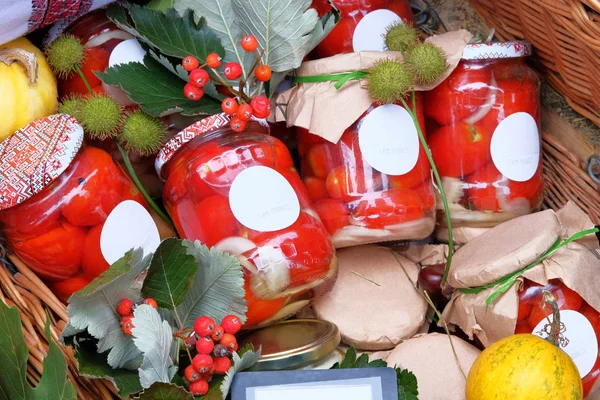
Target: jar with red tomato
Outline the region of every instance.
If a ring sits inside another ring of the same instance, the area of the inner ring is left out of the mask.
[[[122,90],[106,85],[96,76],[94,72],[104,72],[107,67],[117,64],[133,61],[141,61],[145,52],[137,41],[135,37],[117,27],[106,15],[105,10],[96,10],[85,15],[73,22],[64,33],[73,35],[81,41],[86,51],[86,56],[81,69],[93,92],[98,93],[106,93],[112,96],[124,106],[129,106],[134,104]],[[77,95],[87,96],[89,92],[87,87],[79,75],[76,73],[71,75],[66,79],[58,79],[60,96]]]
[[[438,170],[443,179],[451,209],[452,227],[488,228],[515,217],[533,212],[541,206],[543,189],[540,131],[540,81],[537,75],[526,63],[526,57],[532,53],[530,44],[523,42],[503,42],[499,43],[469,44],[465,50],[460,64],[444,82],[425,94],[424,111],[427,119],[428,143]],[[439,220],[443,226],[446,219],[442,216]]]
[[[328,234],[313,206],[285,145],[277,139],[266,134],[266,128],[257,122],[250,122],[244,133],[235,133],[230,129],[227,115],[218,114],[195,123],[172,138],[160,152],[156,161],[157,172],[166,181],[163,194],[165,205],[174,222],[180,236],[229,253],[239,259],[244,272],[247,306],[246,327],[263,326],[292,315],[309,303],[312,297],[328,290],[335,280],[337,269],[337,259]]]
[[[298,143],[301,159],[304,183],[320,217],[331,235],[334,245],[339,248],[378,242],[404,240],[418,240],[426,238],[433,232],[435,223],[435,197],[431,180],[430,164],[419,140],[416,127],[410,115],[402,106],[394,104],[382,105],[374,104],[353,124],[343,134],[336,144],[298,127]],[[416,111],[421,127],[424,127],[420,93],[416,93]]]
[[[549,322],[547,318],[552,316],[552,311],[548,305],[544,305],[542,297],[542,290],[550,291],[555,298],[560,309],[561,321],[566,327],[565,336],[569,341],[563,348],[572,357],[580,372],[582,379],[585,397],[598,390],[597,383],[600,376],[600,354],[598,350],[600,345],[600,312],[589,305],[579,294],[568,287],[559,279],[551,280],[544,286],[525,279],[519,293],[518,321],[514,334],[527,333],[539,334],[544,337],[544,333]]]
[[[329,57],[338,54],[365,51],[386,51],[384,37],[387,27],[398,22],[414,23],[414,17],[408,0],[313,0],[312,7],[318,11],[319,15],[323,15],[331,10],[331,2],[340,12],[340,20],[329,34],[317,47],[317,53],[320,58]]]
[[[0,161],[3,166],[0,171],[0,222],[11,249],[63,300],[89,283],[132,248],[139,247],[153,251],[160,241],[159,233],[144,198],[128,177],[104,150],[83,144],[84,131],[71,116],[57,114],[33,122],[20,130],[0,144]]]

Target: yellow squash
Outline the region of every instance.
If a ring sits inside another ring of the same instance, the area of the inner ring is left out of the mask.
[[[57,81],[42,52],[25,38],[19,38],[11,42],[0,46],[0,140],[3,140],[22,127],[36,119],[55,113],[58,105]]]
[[[520,334],[507,337],[495,343],[481,353],[473,365],[469,373],[466,384],[466,400],[583,400],[583,391],[581,377],[576,366],[570,357],[554,343],[560,342],[560,316],[556,302],[552,300],[549,304],[553,310],[554,321],[550,337],[550,341],[531,334]]]

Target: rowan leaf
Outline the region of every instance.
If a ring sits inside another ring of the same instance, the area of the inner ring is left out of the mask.
[[[176,307],[181,304],[190,290],[194,281],[194,277],[198,269],[198,265],[194,256],[189,253],[189,247],[185,246],[183,241],[175,238],[170,238],[163,241],[159,246],[153,255],[152,260],[142,287],[142,293],[144,297],[155,299],[159,307],[172,310]]]
[[[121,328],[119,315],[115,311],[121,299],[128,298],[137,303],[141,300],[139,287],[134,284],[139,274],[147,268],[150,262],[150,256],[143,257],[143,249],[137,249],[128,252],[108,269],[83,289],[73,294],[67,308],[67,312],[70,318],[69,325],[76,330],[87,330],[89,334],[98,339],[97,350],[99,354],[108,351],[107,363],[113,368],[138,368],[142,353],[134,344],[131,336],[125,334]]]
[[[170,383],[155,382],[152,386],[142,392],[139,397],[136,397],[136,399],[141,400],[193,400],[194,396],[190,392],[186,391],[183,387]]]
[[[406,369],[396,368],[397,379],[398,389],[398,400],[418,400],[418,384],[416,376],[411,372]]]
[[[104,82],[109,85],[118,87],[125,91],[134,102],[138,103],[145,112],[156,117],[161,117],[177,112],[187,116],[198,115],[210,115],[221,112],[220,101],[209,96],[205,96],[196,102],[185,98],[183,91],[186,82],[155,60],[151,55],[147,54],[143,63],[137,62],[116,65],[108,68],[103,73],[96,72],[97,76]]]
[[[162,320],[157,310],[150,305],[142,304],[135,308],[132,322],[134,326],[132,330],[133,340],[136,346],[143,354],[143,360],[139,370],[140,381],[143,388],[148,388],[156,382],[170,383],[177,370],[171,355],[171,350],[175,342],[173,338],[173,330],[168,322]]]
[[[222,396],[222,400],[226,400],[235,374],[250,368],[257,362],[261,354],[261,349],[254,351],[254,347],[250,344],[245,346],[238,352],[234,352],[232,355],[232,365],[226,374],[220,387],[220,389]]]
[[[118,26],[133,34],[140,40],[159,50],[166,55],[182,59],[189,55],[196,57],[201,64],[205,63],[207,55],[214,52],[224,54],[224,48],[216,34],[212,29],[207,28],[205,21],[201,18],[195,20],[192,10],[186,9],[180,14],[173,9],[168,9],[164,12],[132,4],[121,6],[112,5],[107,9],[107,16]]]
[[[176,311],[183,325],[181,329],[192,329],[194,323],[197,318],[204,315],[209,316],[216,321],[220,321],[227,315],[237,315],[244,323],[247,310],[244,287],[243,272],[238,259],[213,247],[210,250],[199,242],[184,241],[184,246],[188,247],[188,253],[194,256],[198,269],[192,287],[181,304],[177,307]]]

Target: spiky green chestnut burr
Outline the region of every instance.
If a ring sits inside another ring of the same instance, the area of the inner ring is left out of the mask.
[[[105,139],[115,135],[120,127],[122,118],[120,105],[113,99],[106,95],[96,95],[88,97],[84,100],[81,109],[79,122],[82,124],[86,133],[93,139]]]
[[[410,65],[415,72],[416,79],[416,83],[427,85],[435,82],[444,74],[448,67],[446,57],[441,49],[436,45],[429,43],[423,43],[412,47],[405,56],[406,63]]]
[[[85,57],[85,51],[84,47],[78,39],[72,35],[62,35],[50,44],[46,50],[47,61],[57,76],[62,79],[66,79],[79,67],[83,64]]]
[[[414,73],[409,65],[399,60],[385,59],[376,63],[367,76],[369,94],[374,101],[383,104],[395,103],[404,97],[414,86]]]
[[[73,117],[78,121],[82,120],[81,119],[81,110],[83,106],[84,102],[83,98],[79,96],[70,96],[65,99],[59,104],[58,109],[58,113],[65,114],[69,115]]]
[[[388,27],[384,36],[386,48],[391,51],[399,51],[404,53],[406,51],[412,46],[420,42],[416,30],[412,25],[401,22],[396,22]]]
[[[164,141],[166,130],[164,124],[158,119],[150,116],[142,111],[136,111],[127,115],[123,123],[120,135],[118,137],[124,148],[129,151],[133,151],[145,156],[155,154],[161,147]]]

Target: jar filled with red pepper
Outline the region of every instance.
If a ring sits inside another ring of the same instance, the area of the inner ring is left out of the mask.
[[[128,177],[105,151],[95,147],[83,145],[83,130],[72,117],[60,113],[33,122],[20,130],[0,144],[0,159],[3,167],[0,171],[0,220],[5,235],[13,251],[63,300],[89,283],[132,248],[141,247],[153,251],[160,241],[159,233],[144,198]]]
[[[429,133],[428,142],[438,170],[444,181],[447,196],[451,206],[452,227],[489,228],[514,217],[533,212],[541,206],[543,189],[540,131],[540,81],[536,73],[526,65],[526,57],[532,53],[530,44],[523,42],[504,42],[500,43],[471,44],[465,49],[461,63],[446,80],[433,90],[426,93],[424,107]],[[444,217],[439,220],[444,224]]]
[[[424,239],[432,233],[435,225],[435,197],[432,184],[429,161],[419,140],[415,124],[407,111],[400,105],[372,105],[359,119],[344,132],[336,145],[299,127],[298,144],[301,158],[304,183],[320,217],[332,236],[333,243],[338,248],[385,241]],[[416,93],[416,113],[424,129],[421,95]]]
[[[340,19],[337,25],[317,47],[318,56],[322,58],[328,57],[338,54],[362,51],[385,51],[384,35],[388,26],[402,21],[414,24],[414,17],[408,0],[313,0],[312,6],[322,15],[331,10],[331,2],[340,12]]]
[[[98,93],[107,93],[125,106],[133,104],[125,94],[119,90],[104,84],[95,74],[95,72],[104,72],[107,67],[122,62],[137,61],[143,58],[144,51],[133,36],[117,27],[106,15],[105,10],[97,10],[87,14],[73,22],[67,29],[65,33],[73,35],[80,40],[86,50],[86,56],[81,69],[93,92]],[[59,79],[59,92],[61,96],[74,95],[88,95],[89,91],[79,74],[73,73],[66,79]]]
[[[248,308],[246,326],[260,326],[290,316],[309,303],[312,297],[328,289],[335,279],[337,268],[335,252],[327,231],[321,222],[295,169],[289,152],[281,141],[266,134],[266,129],[257,122],[250,122],[244,133],[235,133],[229,128],[228,119],[223,113],[195,123],[171,139],[157,156],[156,171],[166,180],[163,196],[166,208],[172,218],[181,237],[191,240],[198,240],[209,247],[213,246],[238,258],[244,270],[246,297]]]

